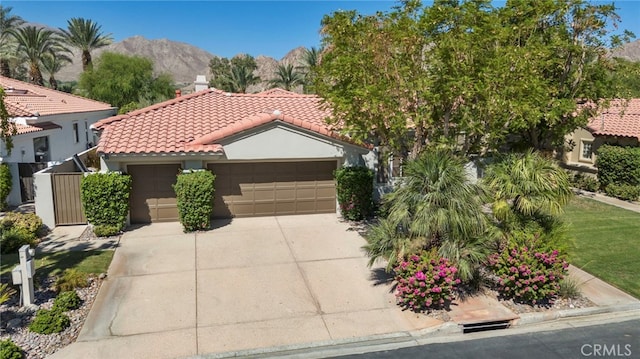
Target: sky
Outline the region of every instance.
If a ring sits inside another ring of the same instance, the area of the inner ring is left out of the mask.
[[[254,56],[264,55],[280,59],[293,49],[300,46],[308,47],[320,45],[319,27],[323,17],[339,10],[356,10],[362,14],[373,14],[377,11],[388,11],[398,4],[396,1],[372,0],[332,1],[328,0],[248,1],[243,0],[227,1],[122,1],[54,1],[0,0],[3,7],[13,7],[12,14],[20,16],[27,21],[41,24],[56,28],[66,28],[67,20],[73,17],[81,17],[91,19],[101,25],[104,33],[111,33],[114,40],[119,41],[132,36],[141,35],[148,39],[165,39],[192,44],[218,56],[231,57],[239,53],[247,53]],[[640,39],[640,0],[614,1],[622,20],[620,29],[632,30]],[[611,1],[591,1],[595,3],[610,3]]]

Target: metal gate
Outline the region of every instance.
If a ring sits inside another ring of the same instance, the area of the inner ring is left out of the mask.
[[[67,225],[86,224],[87,221],[83,211],[80,194],[80,184],[83,174],[81,173],[54,173],[52,176],[52,187],[54,203],[55,221],[55,225]]]

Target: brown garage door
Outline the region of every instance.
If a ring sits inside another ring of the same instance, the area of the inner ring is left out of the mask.
[[[215,183],[214,217],[220,218],[277,215],[323,213],[334,213],[336,209],[335,204],[336,200],[335,185],[333,173],[336,167],[336,161],[314,161],[310,162],[254,163],[216,163],[207,165],[216,176]]]
[[[164,164],[160,165],[129,165],[127,171],[132,177],[132,189],[130,199],[130,215],[132,223],[144,223],[168,221],[178,221],[178,214],[175,193],[172,186],[176,181],[176,177],[180,168],[180,164]]]

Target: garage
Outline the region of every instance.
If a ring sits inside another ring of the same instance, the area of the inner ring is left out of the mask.
[[[333,172],[336,168],[337,163],[334,159],[325,161],[275,162],[240,163],[211,163],[207,165],[216,176],[215,182],[214,217],[219,218],[323,213],[336,213],[336,193]]]
[[[143,223],[177,221],[179,220],[175,193],[172,186],[176,181],[176,177],[180,169],[180,164],[157,164],[155,165],[127,165],[127,171],[132,177],[132,189],[130,199],[130,217],[131,223]]]

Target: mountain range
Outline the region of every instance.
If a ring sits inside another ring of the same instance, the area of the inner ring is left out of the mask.
[[[128,55],[142,56],[153,60],[155,73],[167,73],[172,75],[176,84],[189,91],[189,87],[198,75],[206,75],[210,80],[209,62],[215,55],[195,46],[185,43],[164,39],[150,40],[140,36],[133,36],[99,49],[92,52],[92,57],[95,61],[105,51]],[[256,57],[258,68],[253,72],[263,80],[260,84],[248,88],[250,92],[260,91],[266,89],[268,80],[274,77],[278,64],[290,64],[297,65],[304,53],[305,47],[299,47],[292,50],[281,59],[277,60],[271,57],[261,55]],[[77,80],[82,70],[79,51],[74,51],[72,56],[73,62],[62,69],[56,76],[60,81],[72,81]]]

